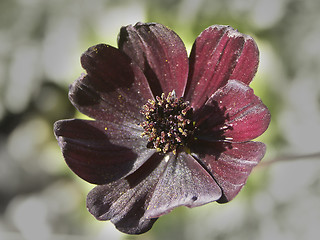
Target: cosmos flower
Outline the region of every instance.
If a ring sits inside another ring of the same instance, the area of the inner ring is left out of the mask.
[[[81,57],[81,63],[86,72],[70,86],[69,97],[71,103],[80,111],[94,120],[69,119],[55,122],[54,131],[66,162],[72,171],[86,181],[97,185],[87,196],[87,209],[99,220],[109,220],[123,233],[138,234],[148,231],[159,217],[179,206],[195,207],[211,202],[225,203],[233,199],[244,185],[252,169],[261,160],[265,153],[265,144],[251,140],[261,135],[268,127],[270,120],[270,114],[267,108],[248,85],[253,78],[257,70],[259,59],[258,49],[253,39],[227,26],[214,25],[204,30],[195,41],[189,59],[184,44],[178,35],[161,24],[153,23],[139,23],[121,28],[118,40],[118,49],[106,44],[100,44],[89,48]]]

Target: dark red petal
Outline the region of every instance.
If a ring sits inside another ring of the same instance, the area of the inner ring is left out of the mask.
[[[227,126],[228,128],[219,132],[224,134],[222,136],[230,139],[235,142],[242,142],[251,140],[261,135],[267,128],[270,122],[270,113],[268,109],[256,95],[255,97],[253,90],[248,86],[241,82],[234,80],[230,80],[226,85],[214,93],[200,111],[198,118],[201,123],[198,123],[200,131],[199,135],[206,138],[213,138],[217,136],[217,130],[221,127]]]
[[[119,48],[134,60],[142,70],[147,78],[154,95],[161,95],[162,92],[166,94],[174,89],[178,97],[182,96],[184,92],[186,84],[188,72],[188,56],[184,44],[177,34],[163,25],[155,23],[146,23],[148,24],[138,23],[134,26],[130,25],[122,28],[120,32],[118,42]]]
[[[199,35],[194,44],[190,56],[190,69],[188,82],[185,95],[186,100],[190,101],[194,109],[197,109],[204,104],[209,97],[219,88],[226,84],[229,79],[235,79],[245,83],[249,84],[256,73],[259,61],[259,52],[256,44],[251,37],[241,33],[228,26],[223,26],[215,25],[206,29]]]
[[[90,213],[95,216],[99,220],[111,220],[115,225],[117,229],[125,233],[132,234],[138,234],[143,233],[149,230],[157,219],[155,218],[147,218],[145,215],[151,197],[158,181],[167,164],[163,159],[163,155],[155,154],[141,167],[137,171],[125,178],[109,184],[95,187],[88,195],[87,200],[87,207]]]
[[[199,144],[192,149],[200,160],[208,169],[212,174],[214,178],[222,189],[223,195],[218,201],[220,203],[224,203],[233,199],[245,184],[249,175],[253,169],[263,157],[266,149],[264,144],[259,142],[246,142],[244,143],[235,143],[228,145],[224,145],[224,143],[207,143]]]
[[[54,131],[65,160],[68,165],[78,176],[91,183],[98,184],[104,184],[124,177],[137,169],[153,154],[154,150],[146,149],[146,142],[141,137],[141,129],[132,126],[110,122],[90,121],[73,119],[75,120],[64,120],[56,122],[54,126]]]
[[[101,44],[90,48],[82,55],[81,60],[83,68],[87,71],[87,75],[83,75],[70,86],[69,95],[70,101],[83,113],[98,120],[106,120],[122,122],[122,121],[140,123],[139,117],[143,117],[139,112],[148,99],[153,99],[153,96],[145,77],[139,67],[127,56],[119,50],[107,45]]]
[[[221,197],[221,190],[210,174],[192,157],[182,152],[178,157],[172,154],[163,156],[164,155],[155,154],[143,165],[137,171],[125,178],[107,185],[99,186],[92,190],[89,194],[87,200],[87,206],[90,212],[99,220],[111,220],[120,231],[133,234],[142,233],[150,229],[155,220],[160,216],[167,213],[176,207],[184,205],[189,207],[193,207],[217,200]]]
[[[190,155],[183,152],[176,157],[171,155],[170,159],[164,159],[169,162],[154,191],[154,193],[150,201],[149,206],[146,212],[146,217],[151,218],[158,217],[167,213],[179,206],[195,207],[218,200],[221,196],[221,190],[210,174]]]

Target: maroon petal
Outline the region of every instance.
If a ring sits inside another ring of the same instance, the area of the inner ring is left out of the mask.
[[[167,213],[179,206],[196,207],[217,200],[221,197],[221,190],[210,174],[190,155],[183,152],[176,157],[172,155],[167,160],[168,164],[155,189],[147,210],[146,215],[149,218],[158,217]]]
[[[231,145],[223,146],[223,143],[206,143],[196,146],[195,152],[200,161],[204,163],[212,174],[214,178],[222,189],[223,195],[218,201],[220,203],[224,203],[233,199],[245,184],[250,173],[253,167],[257,165],[259,161],[263,158],[266,149],[264,144],[259,142],[246,142],[244,143],[234,143]]]
[[[145,212],[148,208],[149,202],[159,178],[163,172],[167,164],[163,159],[163,155],[155,154],[141,167],[137,171],[125,178],[106,185],[97,186],[88,194],[87,201],[87,207],[90,213],[94,215],[99,220],[111,220],[115,225],[117,229],[125,233],[132,234],[138,234],[143,233],[149,230],[157,219],[158,218],[148,218],[145,216]]]
[[[251,140],[261,135],[267,128],[270,122],[270,113],[268,109],[256,95],[255,97],[253,90],[243,83],[235,80],[230,80],[226,85],[214,93],[199,112],[197,118],[197,125],[199,129],[199,137],[214,140],[214,139],[218,140],[224,138],[230,139],[234,142],[242,142]]]
[[[87,71],[87,75],[83,75],[70,86],[69,97],[71,102],[83,113],[98,120],[107,120],[112,121],[114,120],[140,123],[139,117],[143,117],[140,113],[141,107],[146,103],[148,99],[153,99],[151,91],[145,77],[138,66],[127,56],[117,49],[107,45],[101,44],[90,48],[82,55],[81,60],[83,68]]]
[[[92,121],[73,119],[75,120],[64,120],[56,122],[54,126],[54,131],[65,160],[68,165],[78,176],[91,183],[98,184],[104,184],[122,178],[131,173],[141,166],[155,151],[146,148],[146,143],[141,136],[141,129],[135,128],[135,126],[131,126],[109,122]]]
[[[134,26],[130,25],[122,28],[120,32],[118,42],[119,48],[129,56],[137,63],[144,73],[148,80],[151,88],[154,94],[160,96],[162,92],[166,94],[174,89],[178,97],[182,96],[184,92],[186,84],[188,72],[188,56],[184,44],[177,34],[171,30],[160,24],[154,23],[146,23],[148,24],[138,23]]]
[[[150,229],[155,220],[160,216],[167,213],[176,207],[184,205],[189,207],[193,207],[217,200],[221,197],[221,190],[210,174],[192,157],[182,152],[177,158],[174,154],[162,156],[164,155],[154,154],[146,163],[135,172],[124,179],[105,185],[97,187],[90,192],[87,199],[87,206],[90,212],[99,220],[111,220],[120,231],[133,234],[142,233]]]
[[[186,100],[189,100],[194,109],[198,109],[216,90],[226,84],[229,79],[236,79],[249,85],[257,70],[259,59],[259,52],[256,44],[251,37],[240,33],[229,26],[223,26],[215,25],[206,29],[199,35],[194,44],[190,56],[190,69],[188,82],[185,95]]]

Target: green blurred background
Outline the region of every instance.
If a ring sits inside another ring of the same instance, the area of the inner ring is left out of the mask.
[[[0,240],[96,240],[100,239],[151,240],[169,239],[176,240],[223,240],[316,239],[320,232],[320,145],[318,139],[320,135],[320,14],[320,1],[316,0],[152,0],[131,1],[83,0],[1,0],[0,9]],[[257,94],[269,108],[272,114],[272,122],[267,132],[258,139],[267,144],[267,153],[261,164],[254,170],[245,187],[233,201],[223,206],[215,203],[192,209],[182,207],[159,219],[149,233],[138,236],[129,236],[119,233],[110,222],[98,222],[85,210],[85,196],[93,186],[77,178],[66,166],[53,134],[52,125],[56,120],[78,116],[67,97],[68,87],[82,72],[79,60],[81,54],[90,46],[103,42],[116,46],[117,33],[122,25],[134,24],[139,21],[146,22],[154,21],[165,24],[179,34],[189,51],[198,34],[210,25],[219,24],[230,25],[242,32],[251,35],[257,41],[260,51],[260,66],[252,86]]]

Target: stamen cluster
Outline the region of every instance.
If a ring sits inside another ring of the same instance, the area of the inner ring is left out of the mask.
[[[149,99],[147,103],[143,107],[141,113],[145,116],[146,120],[141,125],[144,129],[143,135],[148,136],[148,142],[147,147],[154,148],[159,152],[167,153],[166,152],[172,151],[175,155],[178,147],[187,146],[188,142],[193,138],[194,126],[192,119],[193,111],[188,102],[185,102],[182,97],[177,98],[174,90],[168,93],[166,98],[163,92],[160,98],[158,95],[155,100]]]

